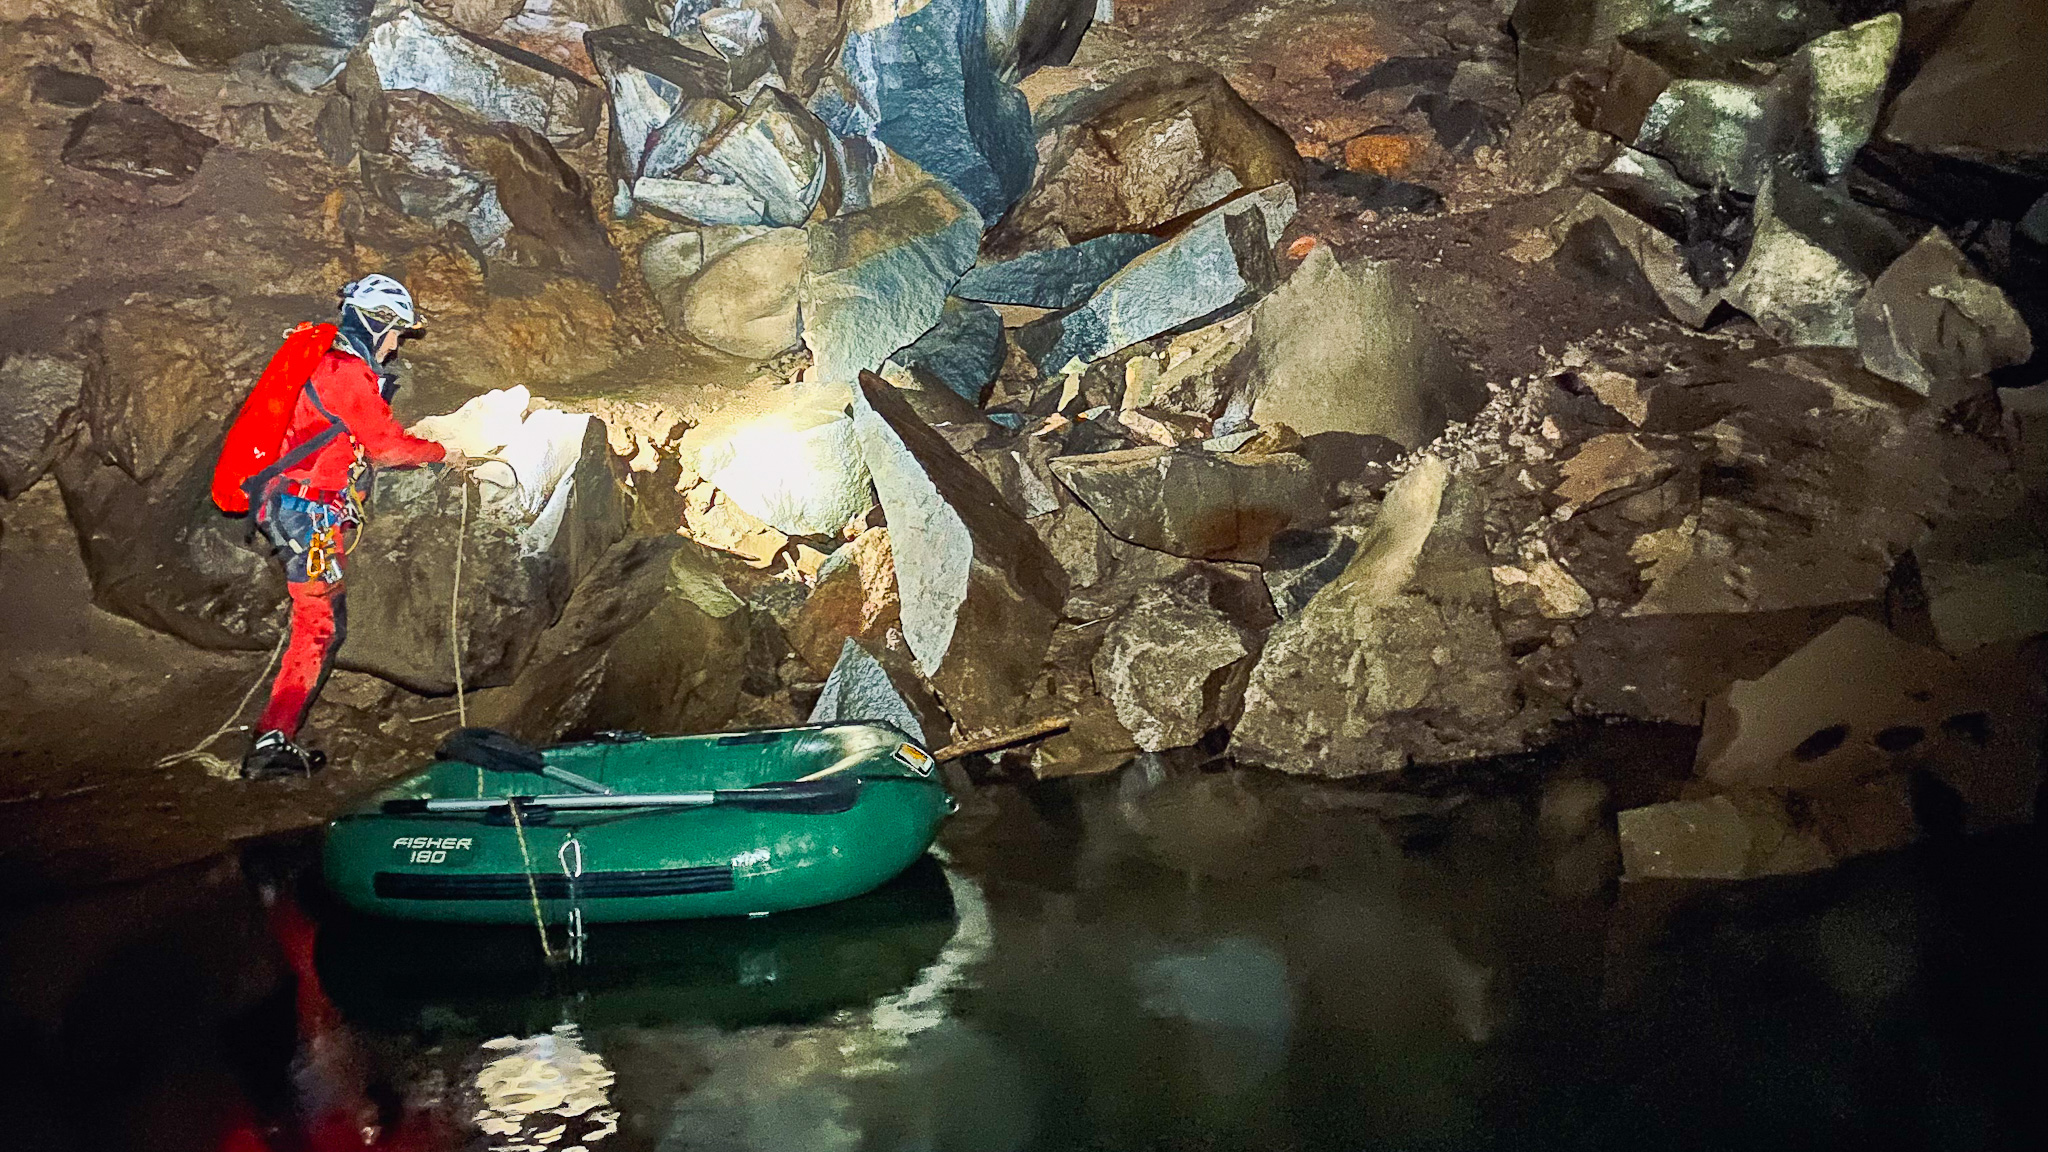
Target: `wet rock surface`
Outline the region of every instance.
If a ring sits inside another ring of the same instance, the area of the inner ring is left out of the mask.
[[[545,740],[607,727],[689,730],[847,714],[884,681],[931,742],[1064,716],[1066,732],[965,764],[961,778],[1073,776],[1201,761],[1373,779],[1373,791],[1475,776],[1610,718],[1700,728],[1700,753],[1808,728],[1739,772],[1643,768],[1612,783],[1628,876],[1750,876],[1825,866],[1936,834],[1955,810],[1972,831],[2025,819],[2043,627],[2042,175],[2030,6],[1570,2],[1243,6],[1026,4],[625,6],[606,0],[412,6],[168,0],[101,16],[8,16],[0,92],[25,113],[0,125],[0,263],[0,565],[66,576],[28,602],[103,646],[66,674],[36,647],[24,707],[56,715],[66,676],[129,683],[152,717],[211,712],[238,697],[283,618],[275,567],[202,500],[207,453],[281,330],[326,315],[339,282],[380,270],[412,285],[427,321],[395,403],[408,423],[495,393],[502,416],[555,429],[466,487],[421,473],[386,478],[355,560],[349,666],[314,729],[365,786],[430,743],[453,690],[448,567],[460,539],[466,573],[455,631],[474,710]],[[1911,691],[1814,668],[1845,627],[1866,643],[1830,660],[1942,672]],[[1750,685],[1784,685],[1818,711],[1773,710]]]

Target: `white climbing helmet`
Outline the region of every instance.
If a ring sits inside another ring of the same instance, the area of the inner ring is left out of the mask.
[[[401,283],[388,276],[373,274],[345,285],[341,292],[343,309],[354,309],[370,329],[379,334],[395,328],[402,331],[419,328],[412,296]]]

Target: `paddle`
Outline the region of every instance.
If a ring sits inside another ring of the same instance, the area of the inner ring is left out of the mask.
[[[466,799],[402,799],[385,801],[380,810],[389,815],[445,814],[488,814],[518,805],[521,814],[636,809],[724,807],[802,815],[843,813],[854,807],[864,778],[857,775],[841,775],[812,781],[777,782],[741,789],[664,793],[506,797]]]
[[[436,752],[437,758],[469,763],[490,771],[534,773],[589,794],[608,795],[614,791],[602,784],[562,768],[547,764],[541,752],[501,731],[479,727],[460,728],[446,738]]]

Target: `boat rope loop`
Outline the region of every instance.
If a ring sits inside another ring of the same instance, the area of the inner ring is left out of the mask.
[[[246,731],[247,726],[236,723],[258,691],[267,681],[271,670],[287,643],[289,633],[287,629],[281,632],[261,671],[233,710],[219,726],[189,749],[164,756],[154,762],[153,768],[166,769],[187,761],[197,762],[211,775],[221,778],[231,778],[238,774],[238,765],[207,751],[214,743],[231,732]]]

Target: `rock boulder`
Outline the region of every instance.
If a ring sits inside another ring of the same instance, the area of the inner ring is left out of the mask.
[[[1115,535],[1140,546],[1187,557],[1257,562],[1266,558],[1272,537],[1286,529],[1318,527],[1326,513],[1320,485],[1309,462],[1293,453],[1261,456],[1152,447],[1060,457],[1050,462],[1054,475]]]
[[[966,729],[998,728],[1017,719],[1026,693],[1037,674],[1068,589],[1065,572],[1021,517],[1008,508],[989,482],[945,443],[885,381],[864,374],[853,408],[862,453],[875,483],[888,522],[905,640],[944,705]]]

